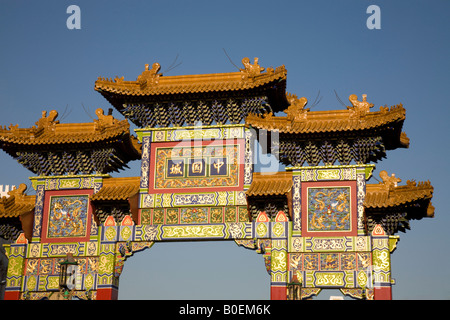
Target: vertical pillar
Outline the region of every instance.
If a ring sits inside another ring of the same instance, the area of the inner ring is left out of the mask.
[[[288,267],[288,261],[287,240],[272,240],[271,257],[271,300],[286,300],[287,298]]]
[[[111,216],[105,221],[105,225],[101,227],[102,242],[100,246],[98,269],[97,300],[116,300],[118,297],[118,277],[115,277],[114,271],[115,263],[115,255],[116,243],[118,239],[118,228],[112,216]]]
[[[114,287],[113,286],[109,287],[102,287],[97,289],[97,300],[117,300],[118,298],[118,287]]]
[[[356,169],[357,193],[357,231],[358,235],[365,235],[364,216],[364,203],[366,191],[366,181],[369,177],[366,171],[373,169],[372,167],[361,167]]]
[[[32,179],[33,186],[36,191],[36,196],[34,214],[34,222],[33,227],[32,242],[37,243],[41,241],[41,231],[43,220],[44,211],[45,191],[45,179]]]
[[[5,247],[7,252],[8,260],[8,268],[7,272],[6,285],[4,297],[5,300],[19,300],[23,284],[23,278],[25,264],[25,260],[27,245],[27,241],[23,233],[21,233],[15,243]]]
[[[292,236],[301,236],[301,176],[299,170],[293,170],[293,180],[292,195],[292,199],[288,199],[291,203],[291,207],[290,209],[292,213],[291,217],[293,222],[292,227]]]
[[[254,146],[256,133],[254,129],[244,128],[245,145],[244,168],[244,191],[248,190],[252,182],[253,178],[253,164]]]
[[[150,162],[150,158],[151,136],[151,132],[139,132],[139,136],[142,143],[142,150],[141,169],[140,188],[143,189],[148,189],[149,185],[149,178]]]
[[[271,283],[270,299],[273,300],[287,300],[287,287],[285,284],[284,286],[276,284]]]
[[[115,244],[101,244],[101,252],[99,258],[98,275],[97,296],[97,300],[118,300],[118,279],[114,275],[115,251]]]
[[[381,225],[377,224],[372,232],[372,262],[373,268],[374,290],[374,300],[392,300],[391,274],[391,265],[389,245],[389,236],[386,234]]]

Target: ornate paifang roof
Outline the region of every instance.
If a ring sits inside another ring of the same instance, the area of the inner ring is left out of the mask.
[[[8,143],[22,145],[46,145],[69,144],[85,144],[99,142],[129,134],[130,127],[127,120],[117,120],[111,115],[104,115],[103,110],[99,108],[95,111],[99,118],[90,123],[69,123],[65,124],[61,123],[57,120],[58,112],[54,110],[50,111],[48,117],[46,111],[42,111],[42,117],[36,122],[36,126],[29,128],[19,128],[18,125],[6,127],[0,127],[0,140],[3,144]],[[137,142],[137,138],[131,137],[134,146],[137,153],[140,148]]]
[[[386,141],[386,148],[409,147],[409,138],[401,130],[405,116],[405,110],[401,104],[390,108],[386,107],[380,107],[380,111],[372,112],[369,110],[374,106],[366,101],[366,95],[363,95],[363,101],[358,101],[356,95],[350,95],[349,99],[352,105],[345,110],[317,111],[311,111],[305,108],[307,103],[307,99],[303,97],[298,99],[296,95],[286,94],[290,105],[284,112],[288,115],[284,117],[274,116],[271,112],[262,116],[253,114],[248,115],[245,122],[255,128],[271,131],[277,131],[281,133],[299,135],[323,134],[326,133],[332,134],[336,133],[357,132],[372,130],[379,130],[382,135],[389,134],[394,136],[397,141]]]
[[[124,81],[124,77],[111,79],[99,77],[95,84],[95,90],[104,93],[108,93],[117,95],[136,96],[152,96],[195,93],[216,92],[246,90],[259,87],[275,81],[286,80],[287,71],[283,65],[275,69],[269,68],[264,72],[265,68],[259,66],[257,57],[252,65],[249,58],[245,58],[241,61],[245,67],[238,72],[206,74],[191,75],[165,76],[160,72],[161,67],[159,63],[153,63],[151,70],[148,64],[145,65],[145,70],[137,77],[136,81]]]
[[[14,218],[19,217],[24,214],[28,213],[34,210],[35,204],[35,195],[27,195],[24,193],[27,188],[25,184],[21,184],[17,189],[12,190],[8,192],[9,197],[4,197],[0,198],[0,218]]]
[[[110,79],[100,78],[95,82],[95,89],[129,120],[139,127],[160,127],[192,125],[199,121],[206,126],[214,123],[241,123],[249,113],[260,113],[268,110],[281,111],[288,105],[285,94],[287,72],[284,66],[265,69],[258,64],[258,57],[252,65],[249,58],[244,58],[242,62],[244,66],[239,72],[188,75],[172,76],[164,76],[159,71],[161,66],[155,62],[151,68],[147,64],[142,74],[137,77],[136,81],[125,81],[121,78]]]
[[[19,128],[18,125],[6,127],[0,127],[0,147],[31,171],[40,175],[54,175],[85,173],[105,173],[123,168],[128,161],[141,159],[141,146],[136,138],[130,134],[130,126],[127,120],[117,120],[111,115],[104,115],[103,109],[97,109],[96,113],[99,118],[90,123],[73,123],[63,124],[56,120],[58,113],[53,109],[48,116],[46,111],[42,111],[42,117],[36,122],[36,126],[29,128]]]
[[[31,242],[34,217],[35,199],[35,195],[27,195],[25,192],[27,188],[26,184],[21,184],[18,188],[8,192],[8,197],[2,197],[0,200],[0,219],[6,219],[15,222],[4,224],[0,224],[0,232],[5,239],[15,240],[23,230],[26,239]]]
[[[370,184],[366,185],[366,196],[364,204],[365,208],[373,212],[382,211],[387,208],[396,208],[400,209],[412,206],[417,210],[421,209],[421,212],[419,216],[411,216],[410,218],[434,217],[434,208],[431,203],[434,189],[429,181],[423,182],[418,182],[408,180],[404,186],[399,186],[397,182],[401,182],[401,179],[396,178],[394,174],[388,176],[387,172],[383,170],[379,173],[383,181],[378,184]]]
[[[264,196],[283,195],[287,195],[290,191],[292,187],[292,172],[278,172],[276,173],[272,172],[270,173],[253,173],[253,179],[252,183],[246,193],[247,196]]]
[[[131,197],[135,195],[139,192],[140,182],[140,177],[128,177],[122,178],[110,178],[104,179],[102,187],[98,192],[91,196],[91,201],[127,201]]]

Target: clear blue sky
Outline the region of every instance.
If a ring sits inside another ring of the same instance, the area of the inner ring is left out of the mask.
[[[181,64],[167,75],[231,72],[236,70],[223,52],[223,47],[238,66],[243,57],[259,57],[259,64],[265,67],[285,65],[288,71],[287,91],[314,100],[319,90],[323,99],[313,110],[343,109],[333,93],[335,89],[346,103],[350,94],[366,94],[377,110],[381,106],[402,103],[407,110],[404,129],[411,141],[410,148],[390,151],[387,158],[377,164],[375,178],[382,169],[394,173],[406,183],[407,179],[430,180],[435,189],[433,204],[437,210],[435,218],[411,222],[411,230],[401,236],[397,251],[393,255],[392,275],[397,283],[393,288],[393,299],[450,299],[449,225],[450,219],[444,204],[448,196],[449,168],[450,35],[450,0],[413,1],[351,0],[334,1],[24,1],[0,1],[0,125],[18,124],[22,127],[30,127],[40,118],[42,110],[56,109],[61,116],[67,108],[63,122],[90,122],[96,108],[101,107],[105,110],[111,106],[94,89],[94,83],[98,76],[107,77],[124,76],[126,80],[135,80],[147,63],[160,62],[164,71],[177,56]],[[197,243],[161,243],[132,257],[126,262],[120,284],[119,299],[269,299],[269,277],[265,270],[262,256],[237,246],[232,242],[201,242]],[[0,156],[0,184],[28,183],[32,174],[3,152]],[[66,28],[67,6],[77,4],[81,10],[81,30],[70,30]],[[377,4],[381,10],[381,30],[369,30],[366,25],[368,5]],[[138,176],[140,163],[136,161],[119,176]],[[320,295],[328,299],[326,291]]]

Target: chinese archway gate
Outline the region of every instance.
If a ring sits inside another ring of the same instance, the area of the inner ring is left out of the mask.
[[[406,110],[400,105],[373,111],[364,94],[361,100],[354,94],[349,97],[350,105],[345,110],[311,111],[306,107],[307,99],[286,92],[287,71],[284,66],[266,69],[244,57],[241,72],[176,76],[162,76],[158,62],[146,67],[136,81],[100,78],[95,83],[95,88],[126,120],[119,120],[99,108],[96,112],[98,118],[91,123],[59,123],[56,111],[44,112],[34,127],[0,127],[0,147],[35,175],[31,180],[36,195],[27,195],[24,183],[0,200],[0,235],[4,240],[8,263],[4,299],[37,299],[50,298],[61,289],[61,279],[71,281],[69,296],[84,299],[117,299],[121,272],[128,257],[161,241],[234,240],[236,244],[262,254],[270,279],[271,299],[291,299],[288,286],[294,280],[300,287],[295,297],[303,299],[316,295],[324,288],[337,288],[353,298],[392,299],[391,255],[399,239],[398,232],[410,228],[407,221],[435,215],[431,201],[433,189],[429,182],[408,181],[400,186],[401,180],[383,170],[380,183],[368,184],[376,162],[386,156],[387,150],[409,147],[409,140],[402,130]],[[282,172],[262,173],[254,171],[255,141],[259,141],[265,152],[272,153],[287,168]],[[132,160],[141,160],[140,177],[114,178],[110,173],[123,169]],[[69,278],[60,276],[63,264],[71,263]],[[136,135],[131,134],[129,120],[137,126]]]

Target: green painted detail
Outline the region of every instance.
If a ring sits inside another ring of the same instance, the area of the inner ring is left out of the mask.
[[[261,222],[261,224],[260,222],[256,228],[257,235],[260,237],[262,237],[266,236],[268,229],[265,223]]]
[[[101,274],[105,274],[112,273],[114,268],[114,255],[110,254],[106,255],[101,255],[99,261],[98,270],[100,271],[97,273]]]
[[[111,241],[115,240],[117,234],[116,227],[110,226],[112,227],[105,227],[107,228],[105,232],[105,236],[107,240]]]
[[[271,255],[271,270],[275,272],[278,271],[286,271],[287,269],[287,255],[285,251],[272,250]]]
[[[227,128],[240,127],[244,127],[247,125],[243,124],[227,124],[223,125],[202,125],[201,127],[197,126],[192,126],[172,127],[168,127],[158,128],[150,127],[137,129],[133,130],[138,134],[141,131],[144,135],[146,132],[157,131],[162,131],[166,130],[167,131],[186,130],[193,129],[197,129],[202,128],[200,129],[219,128]]]
[[[364,173],[365,175],[365,179],[368,180],[372,175],[374,168],[375,170],[375,165],[363,165],[365,166],[361,166],[357,167],[357,174]]]
[[[375,272],[376,271],[390,272],[390,256],[388,251],[386,250],[380,250],[374,249],[373,252],[372,260]]]
[[[389,236],[389,250],[391,254],[395,249],[396,249],[398,241],[400,241],[400,237],[398,236]]]
[[[360,271],[357,276],[357,281],[359,286],[362,287],[367,287],[368,277],[365,271]]]
[[[188,225],[184,226],[181,225],[177,226],[162,226],[163,234],[163,238],[201,238],[220,237],[218,238],[224,237],[224,225],[206,225],[202,226],[196,225]]]
[[[24,260],[22,257],[10,257],[9,260],[8,265],[8,269],[7,276],[10,277],[16,276],[20,276],[23,274]]]
[[[344,286],[345,284],[344,280],[345,276],[345,273],[341,272],[315,272],[314,277],[315,275],[315,285],[318,286]]]
[[[317,166],[300,166],[286,167],[285,171],[293,171],[293,173],[303,170],[318,170],[339,169],[347,169],[356,168],[358,174],[359,173],[365,173],[367,178],[371,176],[373,169],[374,171],[375,165],[373,164],[361,164],[357,165],[339,165]]]
[[[108,174],[90,174],[86,175],[75,175],[53,176],[44,176],[28,177],[31,181],[33,189],[37,190],[37,186],[45,186],[46,190],[72,189],[89,188],[93,188],[95,183],[100,183],[104,178],[108,178],[112,177]]]
[[[322,180],[335,179],[335,180],[340,179],[340,170],[338,169],[333,169],[331,170],[318,170],[317,173],[317,178],[318,180]]]

